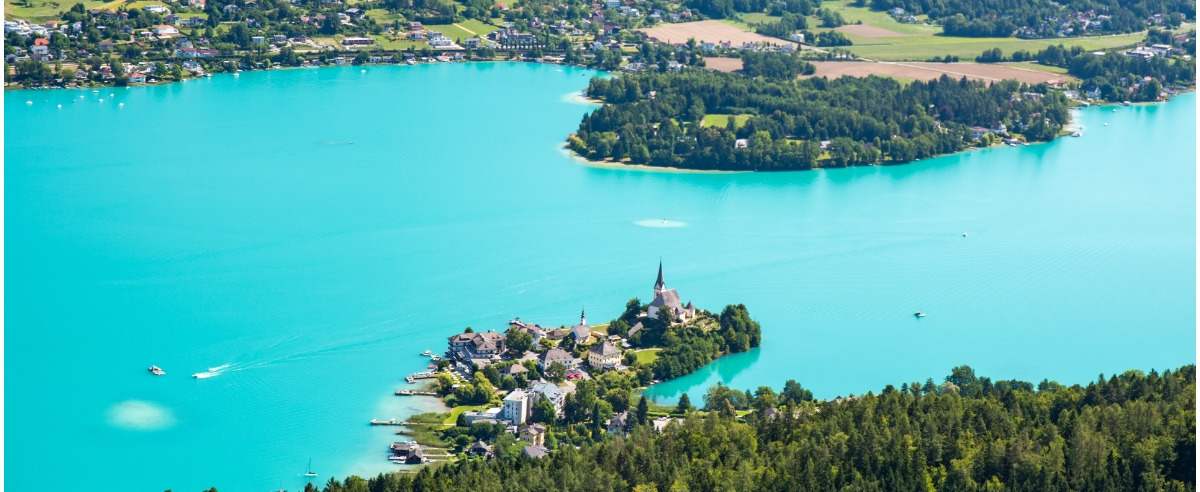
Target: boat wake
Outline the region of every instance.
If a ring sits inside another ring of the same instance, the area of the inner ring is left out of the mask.
[[[680,228],[688,226],[686,222],[666,219],[644,219],[633,222],[634,224],[641,227],[654,228]]]

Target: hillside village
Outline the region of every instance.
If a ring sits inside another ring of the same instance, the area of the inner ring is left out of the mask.
[[[517,318],[510,321],[506,332],[467,330],[449,337],[444,355],[427,354],[434,360],[430,370],[409,377],[413,385],[428,381],[420,390],[401,389],[397,395],[438,395],[452,408],[453,426],[427,438],[435,442],[451,442],[456,453],[490,455],[501,435],[519,439],[519,443],[508,442],[530,457],[542,457],[558,442],[590,437],[594,432],[622,433],[639,421],[660,430],[673,420],[666,416],[650,419],[646,400],[631,405],[632,390],[657,382],[662,375],[680,376],[660,367],[696,347],[680,347],[691,337],[708,337],[719,340],[731,337],[741,339],[706,354],[689,372],[725,353],[741,352],[758,345],[759,329],[741,306],[729,306],[719,317],[683,302],[677,291],[666,286],[660,264],[650,303],[644,306],[634,298],[620,318],[604,325],[591,325],[584,311],[574,325],[549,328]],[[428,453],[417,440],[395,442],[390,448],[390,461],[414,465],[430,461]],[[396,425],[391,421],[373,421],[378,425]],[[670,370],[677,371],[677,360]],[[694,345],[702,348],[707,341]]]

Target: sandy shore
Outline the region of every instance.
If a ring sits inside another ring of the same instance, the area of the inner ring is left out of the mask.
[[[691,169],[672,167],[652,166],[648,165],[624,163],[610,160],[600,161],[591,160],[579,155],[564,144],[560,149],[563,153],[577,163],[590,167],[612,169],[619,169],[669,173],[692,174],[732,174],[752,172],[751,171],[707,170]]]

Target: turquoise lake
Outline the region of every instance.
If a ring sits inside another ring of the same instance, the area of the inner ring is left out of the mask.
[[[8,91],[5,98],[6,368],[6,489],[17,490],[299,490],[310,458],[322,484],[331,476],[386,472],[385,446],[396,437],[365,422],[419,412],[419,401],[391,396],[406,374],[425,367],[419,351],[444,348],[446,337],[467,326],[501,330],[512,316],[549,325],[572,323],[584,306],[593,322],[615,317],[632,296],[648,301],[660,256],[669,286],[710,311],[741,301],[763,326],[763,348],[718,361],[693,375],[653,387],[648,393],[667,402],[687,390],[695,403],[716,381],[748,389],[796,379],[821,397],[880,390],[884,385],[941,378],[962,363],[989,377],[1084,383],[1125,369],[1164,369],[1195,362],[1195,95],[1156,105],[1082,110],[1083,137],[1018,148],[996,147],[899,166],[772,174],[706,174],[634,171],[587,167],[566,156],[559,145],[590,107],[573,99],[594,72],[566,67],[528,64],[443,64],[240,73],[164,86],[104,90]],[[220,376],[195,381],[190,374],[226,364]],[[167,369],[166,378],[147,375],[150,363]]]

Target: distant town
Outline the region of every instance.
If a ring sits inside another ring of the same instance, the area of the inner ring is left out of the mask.
[[[559,443],[591,438],[597,432],[621,434],[641,422],[661,431],[676,418],[667,412],[651,412],[649,403],[644,397],[632,402],[634,392],[661,379],[680,376],[725,354],[748,350],[758,345],[761,336],[758,324],[750,319],[744,306],[729,306],[718,316],[684,302],[676,290],[667,287],[660,263],[650,302],[644,306],[636,299],[630,300],[622,316],[606,324],[591,325],[584,310],[574,325],[549,328],[519,318],[511,320],[505,332],[467,330],[449,337],[445,354],[424,353],[432,360],[429,369],[406,377],[412,387],[396,390],[397,396],[438,396],[451,409],[450,413],[419,415],[407,421],[375,419],[371,425],[407,427],[408,439],[397,441],[389,449],[389,460],[401,464],[419,464],[447,460],[466,455],[493,456],[497,445],[518,450],[531,458],[543,457]]]

